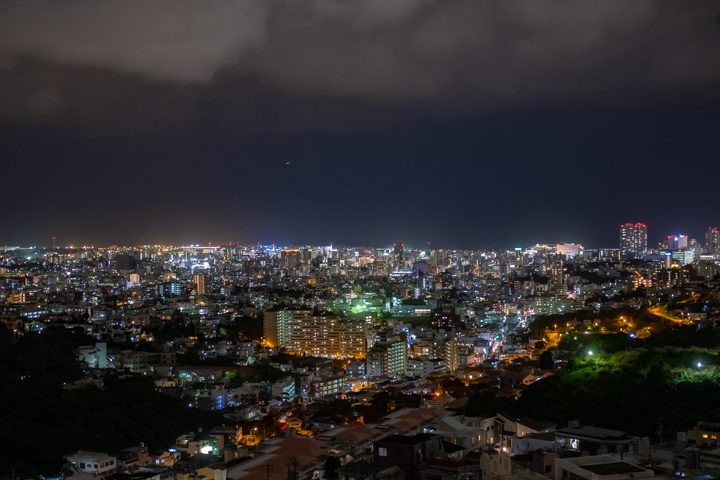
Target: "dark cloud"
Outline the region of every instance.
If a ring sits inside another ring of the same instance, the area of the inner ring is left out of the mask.
[[[46,0],[0,1],[0,141],[5,209],[0,231],[1,243],[36,244],[57,236],[70,243],[202,242],[235,240],[244,242],[384,244],[400,242],[458,247],[514,246],[538,242],[568,241],[614,246],[620,222],[647,222],[653,239],[681,231],[692,234],[719,222],[716,190],[720,92],[720,5],[717,1],[667,0],[184,0]]]
[[[578,2],[572,0],[480,2],[472,0],[313,0],[304,2],[267,0],[177,2],[168,0],[122,2],[62,0],[2,1],[0,5],[0,116],[6,123],[63,124],[104,132],[177,131],[200,122],[232,131],[242,130],[351,128],[384,125],[398,118],[445,118],[530,105],[587,103],[628,105],[657,102],[696,101],[718,98],[720,69],[720,39],[717,3],[712,1],[602,0]]]

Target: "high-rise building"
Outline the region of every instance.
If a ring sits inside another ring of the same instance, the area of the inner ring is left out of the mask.
[[[697,268],[698,272],[698,275],[707,279],[712,280],[718,272],[718,266],[715,261],[709,260],[702,260],[696,263]]]
[[[676,261],[683,266],[694,262],[695,250],[682,250],[677,250],[672,252],[672,259]]]
[[[398,341],[391,341],[377,342],[372,349],[368,351],[366,359],[366,372],[369,377],[392,377],[405,375],[407,367],[407,343],[402,340]]]
[[[551,265],[551,270],[550,268],[551,276],[551,280],[554,286],[558,286],[564,284],[564,276],[565,268],[561,259],[558,261],[554,261]]]
[[[453,372],[457,370],[459,366],[459,344],[455,337],[455,332],[449,332],[447,340],[443,344],[443,361],[446,372],[447,371]]]
[[[137,263],[136,259],[134,255],[124,254],[119,254],[114,257],[113,261],[117,270],[129,270],[137,268]]]
[[[403,270],[405,266],[404,243],[399,244],[394,244],[393,259],[393,266],[395,271]]]
[[[366,351],[366,322],[354,320],[340,320],[337,315],[314,315],[312,309],[292,309],[279,308],[266,311],[264,317],[264,340],[273,347],[283,347],[310,355],[327,358],[364,358]]]
[[[439,249],[434,251],[434,259],[437,267],[442,271],[447,264],[447,253],[444,249]]]
[[[678,235],[671,235],[667,237],[667,244],[669,250],[677,250],[686,249],[688,246],[688,236],[680,234]]]
[[[639,257],[645,254],[647,250],[647,228],[645,224],[639,223],[633,224],[627,223],[620,226],[620,251],[622,258],[634,258]]]
[[[285,249],[281,251],[280,266],[281,268],[288,269],[296,268],[301,265],[302,261],[302,257],[300,249]]]
[[[718,232],[718,228],[709,227],[705,234],[705,248],[709,251],[713,252],[720,247],[720,238]]]
[[[193,277],[193,281],[195,285],[196,294],[201,295],[205,294],[207,290],[206,287],[206,274],[195,274]]]
[[[309,317],[313,315],[313,310],[309,308],[292,309],[285,307],[274,307],[265,311],[264,316],[264,340],[272,347],[288,347],[290,344],[290,332],[291,326],[301,324]]]
[[[295,351],[303,352],[309,355],[327,358],[364,358],[366,353],[366,322],[340,320],[338,315],[323,315],[314,315],[304,318],[303,322],[297,325],[293,324],[290,329],[290,348]]]

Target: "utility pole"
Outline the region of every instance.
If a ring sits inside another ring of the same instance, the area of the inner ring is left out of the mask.
[[[663,431],[662,426],[662,418],[659,418],[658,422],[658,429],[656,433],[659,435],[659,440],[661,444],[662,442],[662,435]]]

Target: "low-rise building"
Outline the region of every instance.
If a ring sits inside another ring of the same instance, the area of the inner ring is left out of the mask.
[[[296,391],[295,380],[292,378],[288,378],[290,379],[281,380],[274,383],[271,388],[271,393],[274,398],[280,398],[284,401],[289,402],[293,401],[296,397]]]
[[[79,474],[88,473],[95,475],[95,476],[115,473],[117,469],[117,458],[103,453],[84,451],[80,451],[64,456],[67,461],[66,467]]]
[[[653,471],[618,459],[609,455],[598,455],[596,456],[586,456],[562,458],[556,458],[554,472],[555,480],[571,479],[582,480],[624,480],[630,478],[650,477],[654,475]]]

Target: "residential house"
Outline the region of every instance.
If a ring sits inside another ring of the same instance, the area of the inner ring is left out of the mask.
[[[596,427],[582,426],[576,421],[570,421],[568,427],[557,430],[555,432],[556,441],[562,449],[575,451],[579,452],[586,451],[593,455],[597,455],[622,451],[626,453],[637,452],[639,444],[639,438],[630,436],[625,432]]]
[[[197,469],[196,473],[197,479],[203,476],[208,480],[227,480],[227,473],[228,469],[225,465],[225,462],[220,461]]]
[[[519,437],[514,438],[512,442],[512,451],[514,455],[521,455],[533,452],[539,450],[547,450],[553,448],[555,441],[555,433],[533,433]]]
[[[488,431],[480,427],[465,425],[456,417],[445,417],[437,420],[437,425],[433,433],[440,436],[445,441],[463,448],[467,451],[480,449],[484,445],[488,444]]]
[[[147,448],[143,442],[139,446],[126,449],[123,450],[117,454],[117,468],[124,472],[131,472],[139,468],[150,464],[150,455]]]
[[[440,437],[432,434],[417,434],[410,436],[394,435],[377,441],[373,443],[374,461],[397,466],[406,472],[406,478],[412,480],[421,478],[421,469],[430,458],[435,458],[442,450]]]
[[[714,446],[718,446],[718,437],[720,434],[720,423],[705,422],[701,421],[691,430],[687,431],[686,436],[688,442],[699,445]]]
[[[586,456],[559,458],[555,458],[555,480],[560,480],[572,478],[578,480],[623,480],[631,478],[638,478],[655,476],[652,470],[629,463],[609,455],[592,455]]]

